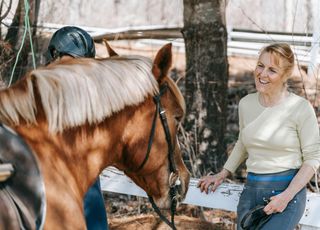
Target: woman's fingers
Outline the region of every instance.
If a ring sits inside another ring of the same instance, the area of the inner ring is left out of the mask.
[[[214,192],[218,187],[221,183],[218,181],[217,181],[212,185],[211,190],[212,191]]]
[[[200,186],[204,181],[204,179],[202,178],[200,179],[199,180],[197,186],[197,187],[201,187]]]
[[[205,191],[208,195],[209,190],[214,191],[215,191],[220,184],[221,184],[219,180],[216,178],[211,176],[208,176],[201,178],[198,183],[197,187],[199,187],[201,192]]]
[[[209,189],[213,188],[212,187],[213,184],[214,186],[215,182],[210,182],[212,183],[207,183],[206,186],[205,190],[207,194],[209,193]]]
[[[220,174],[215,174],[217,175],[210,175],[202,177],[199,181],[197,185],[198,189],[199,187],[202,193],[204,190],[207,194],[210,190],[214,192],[222,182],[224,178],[223,175],[221,178]]]
[[[273,196],[270,198],[270,202],[266,206],[264,209],[265,213],[269,215],[273,213],[280,213],[284,211],[287,206],[289,201],[286,198],[285,199],[283,194],[278,194],[280,195]]]
[[[201,178],[198,183],[197,187],[199,187],[201,192],[206,191],[206,194],[208,189],[208,188],[211,183],[208,177],[207,176],[202,178]]]
[[[204,180],[202,179],[200,179],[197,185],[197,186],[201,191],[202,193],[202,189],[204,182]]]
[[[268,204],[269,205],[266,205],[265,209],[264,207],[264,212],[268,215],[272,214],[273,212],[272,206]]]
[[[210,184],[211,183],[207,181],[209,180],[207,180],[203,182],[201,186],[201,192],[206,191],[204,192],[208,193],[207,189]]]

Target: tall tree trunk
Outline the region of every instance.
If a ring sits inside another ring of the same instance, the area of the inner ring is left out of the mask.
[[[227,90],[228,72],[227,49],[227,34],[225,18],[226,0],[184,0],[184,23],[183,34],[185,42],[186,56],[186,91],[187,115],[185,123],[185,129],[190,137],[191,144],[194,148],[197,158],[196,170],[202,174],[211,170],[215,172],[221,169],[226,159],[226,147],[225,138],[227,114]]]
[[[23,41],[24,31],[26,29],[25,24],[25,14],[26,10],[24,0],[19,0],[19,2],[12,23],[9,28],[6,36],[5,41],[10,44],[16,56]],[[29,54],[31,50],[29,35],[27,32],[25,39],[25,41],[18,60],[14,75],[13,76],[12,82],[14,82],[24,75],[29,66],[30,59]],[[39,9],[40,4],[40,0],[29,0],[30,6],[30,10],[28,16],[29,16],[31,31],[32,40],[34,40],[36,33],[36,28]],[[6,69],[3,78],[8,84],[11,73],[13,69],[13,65],[15,60],[14,59],[11,63],[10,67]]]

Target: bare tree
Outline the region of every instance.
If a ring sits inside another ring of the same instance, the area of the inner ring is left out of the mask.
[[[12,6],[12,0],[9,0],[9,1],[7,4],[5,0],[2,0],[0,3],[0,24],[4,18],[6,18],[10,11]]]
[[[6,42],[2,40],[2,26],[0,26],[0,88],[4,87],[4,83],[1,81],[5,69],[9,66],[13,59],[13,54],[12,49],[9,43],[6,43]],[[1,0],[0,5],[0,24],[3,24],[3,20],[7,17],[11,10],[12,6],[12,0]]]
[[[187,115],[185,123],[185,129],[197,158],[195,162],[196,170],[202,174],[208,171],[219,171],[226,159],[226,147],[225,138],[227,114],[227,89],[228,73],[227,50],[227,34],[225,16],[226,0],[184,0],[184,26],[183,31],[186,49],[186,91],[185,95],[187,106]]]
[[[14,82],[26,73],[26,68],[29,63],[29,54],[31,50],[30,43],[30,37],[28,33],[25,34],[26,25],[25,25],[26,15],[29,19],[31,31],[31,39],[34,40],[36,33],[36,28],[39,9],[40,4],[40,0],[29,0],[30,8],[28,12],[24,0],[19,0],[19,2],[12,23],[9,28],[5,38],[5,42],[9,44],[13,51],[16,55],[21,46],[23,41],[23,36],[25,39],[16,67],[17,66],[14,76],[13,81]],[[9,68],[6,68],[3,74],[3,77],[6,82],[8,82],[13,68],[12,69],[14,62],[13,59],[10,63]]]

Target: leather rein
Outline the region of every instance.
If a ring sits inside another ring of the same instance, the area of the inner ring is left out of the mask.
[[[160,218],[163,221],[173,229],[176,230],[174,222],[174,216],[176,211],[177,201],[177,196],[181,190],[181,182],[179,176],[178,171],[175,164],[174,155],[175,148],[172,142],[170,131],[167,120],[166,112],[162,106],[161,101],[161,96],[165,93],[168,88],[168,84],[164,82],[164,84],[160,86],[159,93],[153,97],[154,102],[156,106],[156,110],[154,116],[149,138],[147,151],[145,157],[143,161],[136,171],[138,171],[142,169],[146,163],[149,157],[154,137],[156,125],[157,118],[159,113],[159,115],[164,131],[166,140],[168,147],[168,155],[170,176],[169,177],[169,187],[170,185],[169,193],[171,201],[171,205],[170,209],[171,213],[171,222],[163,215],[151,196],[148,195],[149,200],[153,208]]]

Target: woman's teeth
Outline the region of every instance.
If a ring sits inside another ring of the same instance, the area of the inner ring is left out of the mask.
[[[260,79],[259,77],[259,82],[262,84],[268,84],[270,82]]]

